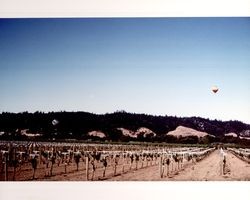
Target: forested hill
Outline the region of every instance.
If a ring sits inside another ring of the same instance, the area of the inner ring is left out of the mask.
[[[180,125],[200,131],[206,132],[217,137],[225,136],[224,134],[233,132],[239,136],[245,133],[249,133],[250,125],[237,121],[222,121],[206,119],[198,117],[188,117],[158,116],[129,113],[123,111],[113,113],[100,115],[86,112],[52,112],[46,113],[40,112],[30,113],[26,112],[18,113],[11,113],[3,112],[0,116],[0,131],[2,136],[4,135],[10,137],[19,137],[18,132],[27,128],[29,133],[34,133],[41,134],[43,139],[60,138],[88,139],[87,133],[96,130],[104,132],[108,137],[108,139],[115,140],[119,140],[123,135],[116,128],[125,128],[134,131],[141,127],[145,127],[153,131],[157,136],[157,140],[164,140],[165,135],[170,131],[174,130]],[[58,124],[51,124],[54,119],[58,120]]]

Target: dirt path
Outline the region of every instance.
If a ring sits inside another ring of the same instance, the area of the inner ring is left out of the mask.
[[[222,162],[221,158],[219,154],[219,151],[215,151],[208,157],[196,164],[192,166],[187,167],[184,171],[179,174],[172,179],[172,180],[189,181],[198,181],[217,180],[224,180],[222,173]]]
[[[227,177],[227,179],[232,180],[250,181],[250,163],[243,161],[238,158],[231,153],[226,152],[228,153],[227,158],[229,165],[230,173]]]
[[[229,180],[230,181],[239,181],[241,180],[246,181],[250,181],[250,164],[247,163],[241,160],[229,152],[226,152],[226,156],[227,160],[226,163],[225,172],[223,175],[222,164],[222,159],[219,151],[214,151],[213,153],[203,160],[195,164],[189,164],[182,170],[176,173],[170,173],[170,177],[166,176],[166,172],[162,180],[159,176],[159,167],[157,166],[128,173],[120,176],[114,177],[108,180],[135,181],[150,181],[154,180],[171,181],[225,181]]]

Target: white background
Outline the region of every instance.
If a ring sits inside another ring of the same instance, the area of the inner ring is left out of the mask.
[[[99,17],[103,16],[107,17],[142,16],[159,16],[163,17],[172,16],[249,16],[250,12],[250,0],[0,0],[0,17],[77,17]]]
[[[250,182],[153,182],[109,182],[104,182],[12,182],[8,183],[0,182],[0,199],[7,200],[11,199],[26,200],[43,200],[58,199],[62,200],[81,199],[121,200],[130,199],[144,200],[151,199],[168,199],[172,200],[181,199],[204,200],[208,199],[213,200],[221,199],[225,200],[250,199]],[[32,17],[125,17],[175,17],[179,16],[183,17],[212,16],[216,17],[223,16],[231,16],[235,17],[242,16],[250,16],[250,0],[159,0],[63,0],[0,0],[0,18],[14,18],[19,17],[23,18]]]

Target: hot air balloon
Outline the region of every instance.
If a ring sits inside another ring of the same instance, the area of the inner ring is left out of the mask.
[[[210,89],[215,93],[219,92],[217,91],[219,90],[217,86],[214,86]]]
[[[55,119],[53,121],[52,119],[52,123],[55,127],[59,122],[59,121]]]

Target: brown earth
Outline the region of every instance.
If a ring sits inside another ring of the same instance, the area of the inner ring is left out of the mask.
[[[226,150],[226,163],[224,173],[222,168],[223,164],[222,159],[218,150],[216,150],[209,155],[209,156],[198,162],[188,161],[185,160],[179,167],[176,163],[170,163],[169,168],[165,165],[163,169],[163,178],[160,177],[159,159],[152,161],[140,161],[136,164],[135,160],[131,166],[128,160],[120,160],[115,173],[115,169],[113,165],[109,165],[106,170],[105,177],[103,175],[104,168],[101,162],[96,163],[97,167],[93,177],[93,171],[91,165],[89,165],[89,175],[87,179],[92,180],[92,175],[94,181],[102,180],[109,181],[250,181],[250,164],[241,160]],[[84,162],[80,162],[79,171],[76,171],[76,163],[70,163],[67,167],[67,173],[65,173],[65,166],[61,163],[59,167],[55,165],[52,176],[45,176],[45,168],[43,164],[38,165],[38,168],[34,180],[32,180],[32,170],[30,164],[23,165],[21,171],[17,172],[16,177],[17,181],[86,181],[86,166]],[[1,172],[0,180],[4,181],[4,174]],[[9,180],[12,180],[13,173],[9,172]]]
[[[120,180],[127,181],[131,180],[136,181],[156,180],[169,181],[250,181],[250,164],[241,160],[229,152],[225,152],[227,153],[226,159],[225,174],[222,173],[222,160],[218,150],[213,152],[213,153],[203,160],[199,162],[194,164],[188,163],[184,169],[178,172],[172,173],[168,176],[164,172],[164,177],[160,179],[159,171],[159,167],[157,166],[150,168],[140,170],[137,172],[125,174],[120,177],[114,177],[108,180]]]

